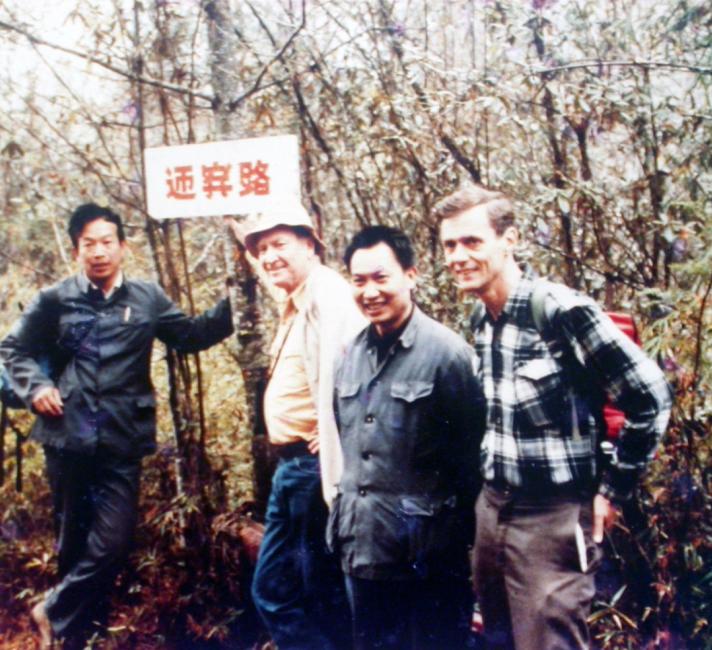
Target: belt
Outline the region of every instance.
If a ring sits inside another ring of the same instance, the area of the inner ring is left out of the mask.
[[[526,503],[544,503],[548,502],[572,499],[592,498],[593,494],[591,490],[569,484],[559,485],[554,484],[538,486],[536,488],[528,487],[520,487],[512,486],[502,482],[496,481],[486,481],[484,485],[487,489],[501,497]]]
[[[281,444],[271,444],[270,447],[274,454],[280,459],[287,460],[302,456],[309,456],[313,455],[309,450],[307,441],[302,440],[291,443]]]

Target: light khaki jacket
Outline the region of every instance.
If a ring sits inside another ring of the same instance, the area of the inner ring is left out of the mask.
[[[306,281],[303,300],[294,322],[293,328],[300,341],[309,385],[317,412],[322,488],[326,503],[330,505],[336,493],[336,487],[341,477],[343,466],[342,453],[333,408],[334,384],[334,372],[337,361],[342,357],[348,345],[367,324],[353,300],[351,287],[343,277],[331,269],[320,264],[311,271]]]

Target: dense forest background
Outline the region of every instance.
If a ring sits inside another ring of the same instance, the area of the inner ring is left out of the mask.
[[[592,624],[599,648],[712,648],[712,513],[710,447],[712,360],[709,346],[712,278],[712,5],[702,0],[118,0],[0,1],[0,336],[36,291],[73,270],[65,219],[74,207],[89,200],[112,206],[126,219],[131,250],[128,273],[157,279],[187,312],[205,309],[229,289],[240,328],[235,339],[198,356],[182,357],[157,346],[153,371],[160,404],[160,452],[145,462],[140,525],[129,568],[119,579],[110,630],[97,648],[247,648],[262,642],[245,594],[251,564],[244,540],[260,513],[269,479],[269,463],[254,405],[264,374],[266,342],[274,323],[274,303],[259,285],[239,246],[218,219],[155,221],[145,212],[142,155],[144,147],[288,133],[300,136],[303,198],[327,244],[326,262],[338,269],[345,239],[364,224],[383,223],[402,227],[416,242],[422,279],[417,298],[427,311],[464,332],[467,312],[445,272],[430,207],[466,178],[501,189],[514,198],[526,242],[520,254],[539,271],[595,295],[606,307],[635,313],[646,348],[665,368],[677,394],[672,423],[639,496],[609,537]],[[31,604],[54,581],[53,538],[41,450],[25,440],[31,419],[25,411],[3,412],[0,469],[0,648],[32,648],[27,613]]]

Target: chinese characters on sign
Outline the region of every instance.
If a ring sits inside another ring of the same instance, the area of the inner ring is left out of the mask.
[[[253,166],[251,163],[240,163],[240,181],[242,188],[240,192],[241,197],[252,192],[258,195],[265,195],[269,193],[269,187],[268,164],[258,160]]]
[[[194,199],[196,195],[193,191],[194,186],[193,171],[192,166],[181,165],[174,167],[172,171],[170,168],[166,170],[167,177],[167,182],[169,187],[168,198],[173,198],[179,200],[189,200]]]
[[[199,216],[211,216],[223,214],[239,214],[263,211],[273,205],[299,201],[299,170],[297,140],[295,136],[278,136],[245,140],[145,149],[149,214],[156,218]]]
[[[251,193],[260,196],[268,195],[270,191],[269,164],[258,160],[254,164],[249,162],[239,163],[240,197]],[[194,185],[194,174],[193,167],[188,165],[180,165],[166,169],[166,182],[168,189],[167,198],[179,200],[190,200],[195,198]],[[233,190],[233,186],[229,182],[231,165],[222,165],[215,163],[209,166],[201,165],[202,181],[202,191],[210,200],[215,192],[226,198]]]

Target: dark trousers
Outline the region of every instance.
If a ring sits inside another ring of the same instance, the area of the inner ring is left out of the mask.
[[[347,592],[352,610],[356,650],[460,650],[466,646],[472,610],[472,596],[469,581],[465,578],[409,580],[368,580],[346,575]]]
[[[349,611],[344,589],[343,578],[335,557],[327,552],[325,540],[327,509],[322,497],[318,456],[307,454],[280,460],[272,481],[272,487],[266,513],[266,527],[260,550],[252,586],[253,600],[279,650],[319,650],[348,649],[352,647]]]
[[[592,499],[572,497],[533,498],[485,486],[479,496],[476,507],[476,536],[472,559],[474,584],[483,616],[485,641],[487,649],[546,650],[570,650],[587,648],[589,641],[587,618],[595,591],[593,574],[600,561],[600,550],[592,539]]]
[[[141,464],[140,460],[119,459],[100,452],[93,455],[77,454],[45,446],[45,454],[47,471],[53,500],[58,547],[59,583],[51,591],[46,600],[46,611],[54,632],[58,637],[79,636],[86,633],[94,622],[105,623],[108,601],[115,578],[126,559],[136,523]]]
[[[472,612],[472,594],[469,581],[465,578],[414,580],[367,580],[346,575],[346,589],[353,614],[355,650],[459,650],[466,646]]]

